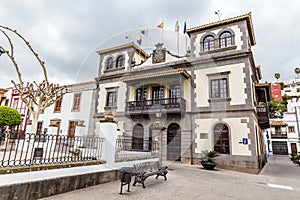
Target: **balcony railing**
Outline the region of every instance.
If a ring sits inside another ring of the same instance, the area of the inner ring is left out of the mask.
[[[276,132],[271,132],[271,138],[287,138],[287,132],[285,131],[274,131]]]
[[[158,157],[158,143],[157,141],[147,140],[140,138],[136,140],[135,140],[131,138],[121,138],[117,139],[116,144],[115,158],[117,161],[126,160],[137,159]]]
[[[270,127],[269,120],[269,115],[268,108],[265,106],[257,106],[256,109],[257,107],[258,122],[262,129],[265,129]]]
[[[185,111],[186,105],[186,101],[182,98],[165,98],[161,99],[157,99],[138,101],[131,101],[127,102],[126,111],[130,113],[132,115],[145,114],[149,114],[149,112],[154,111],[157,105],[159,105],[164,109],[165,109],[167,113],[182,113]]]

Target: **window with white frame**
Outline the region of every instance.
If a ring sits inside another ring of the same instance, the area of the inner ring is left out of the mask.
[[[206,51],[207,51],[215,49],[215,41],[213,36],[211,35],[206,36],[203,40],[203,50]]]
[[[294,133],[295,131],[294,126],[288,126],[288,129],[289,133]]]
[[[75,94],[74,95],[73,102],[73,106],[72,111],[79,111],[80,109],[80,104],[81,94],[79,93]]]
[[[124,67],[124,63],[125,57],[124,55],[121,55],[117,57],[116,62],[116,68],[120,68]]]
[[[229,76],[228,76],[230,72],[228,70],[227,72],[223,72],[211,74],[208,74],[209,86],[209,99],[212,100],[216,99],[220,100],[224,99],[225,100],[230,100],[229,89]]]
[[[115,91],[109,91],[107,92],[106,105],[108,107],[115,107],[117,102],[117,92]]]
[[[54,108],[54,112],[61,112],[62,98],[62,96],[61,96],[57,98],[55,102]]]
[[[113,67],[113,57],[109,57],[108,59],[107,57],[106,64],[106,69],[112,69]]]
[[[228,31],[223,32],[220,36],[219,40],[220,44],[220,48],[224,48],[227,47],[232,46],[233,41],[232,40],[232,36],[230,32]]]
[[[228,97],[228,93],[227,91],[228,89],[227,78],[223,78],[219,79],[215,79],[211,80],[211,98],[226,98]]]

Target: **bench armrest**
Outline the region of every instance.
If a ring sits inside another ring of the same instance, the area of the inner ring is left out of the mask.
[[[167,170],[168,168],[168,166],[162,166],[164,167],[160,167],[159,170]]]

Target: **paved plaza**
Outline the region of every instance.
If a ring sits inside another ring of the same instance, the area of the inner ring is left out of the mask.
[[[168,163],[170,169],[167,176],[168,180],[165,182],[161,176],[157,181],[154,177],[149,177],[145,183],[146,187],[144,190],[141,185],[131,186],[131,192],[126,192],[127,186],[123,188],[124,194],[122,195],[118,194],[120,187],[120,181],[115,181],[91,187],[70,192],[42,199],[44,200],[78,200],[87,199],[91,200],[108,199],[170,199],[174,200],[179,199],[207,199],[205,200],[220,199],[225,200],[230,199],[253,200],[266,199],[275,200],[279,199],[300,200],[300,166],[292,163],[287,156],[282,157],[276,156],[269,158],[267,165],[259,175],[248,174],[220,169],[213,171],[204,170],[198,165],[186,165],[178,163]]]

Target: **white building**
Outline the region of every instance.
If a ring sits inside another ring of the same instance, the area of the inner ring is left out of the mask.
[[[300,153],[300,145],[299,141],[300,137],[299,125],[300,109],[300,100],[294,99],[288,100],[287,111],[283,113],[283,118],[274,119],[270,119],[270,128],[266,132],[267,143],[266,141],[268,151],[270,155],[287,155],[291,153]]]
[[[54,104],[49,107],[45,109],[44,113],[39,116],[38,126],[37,130],[37,134],[43,133],[52,134],[63,135],[67,135],[68,137],[93,135],[93,122],[95,95],[96,84],[94,80],[90,82],[86,82],[69,85],[66,86],[67,92],[62,98],[58,98]],[[30,125],[27,125],[27,130],[30,130]]]
[[[285,87],[282,90],[282,96],[285,95],[292,97],[300,97],[300,79],[296,78],[289,81],[290,82],[285,83]]]

